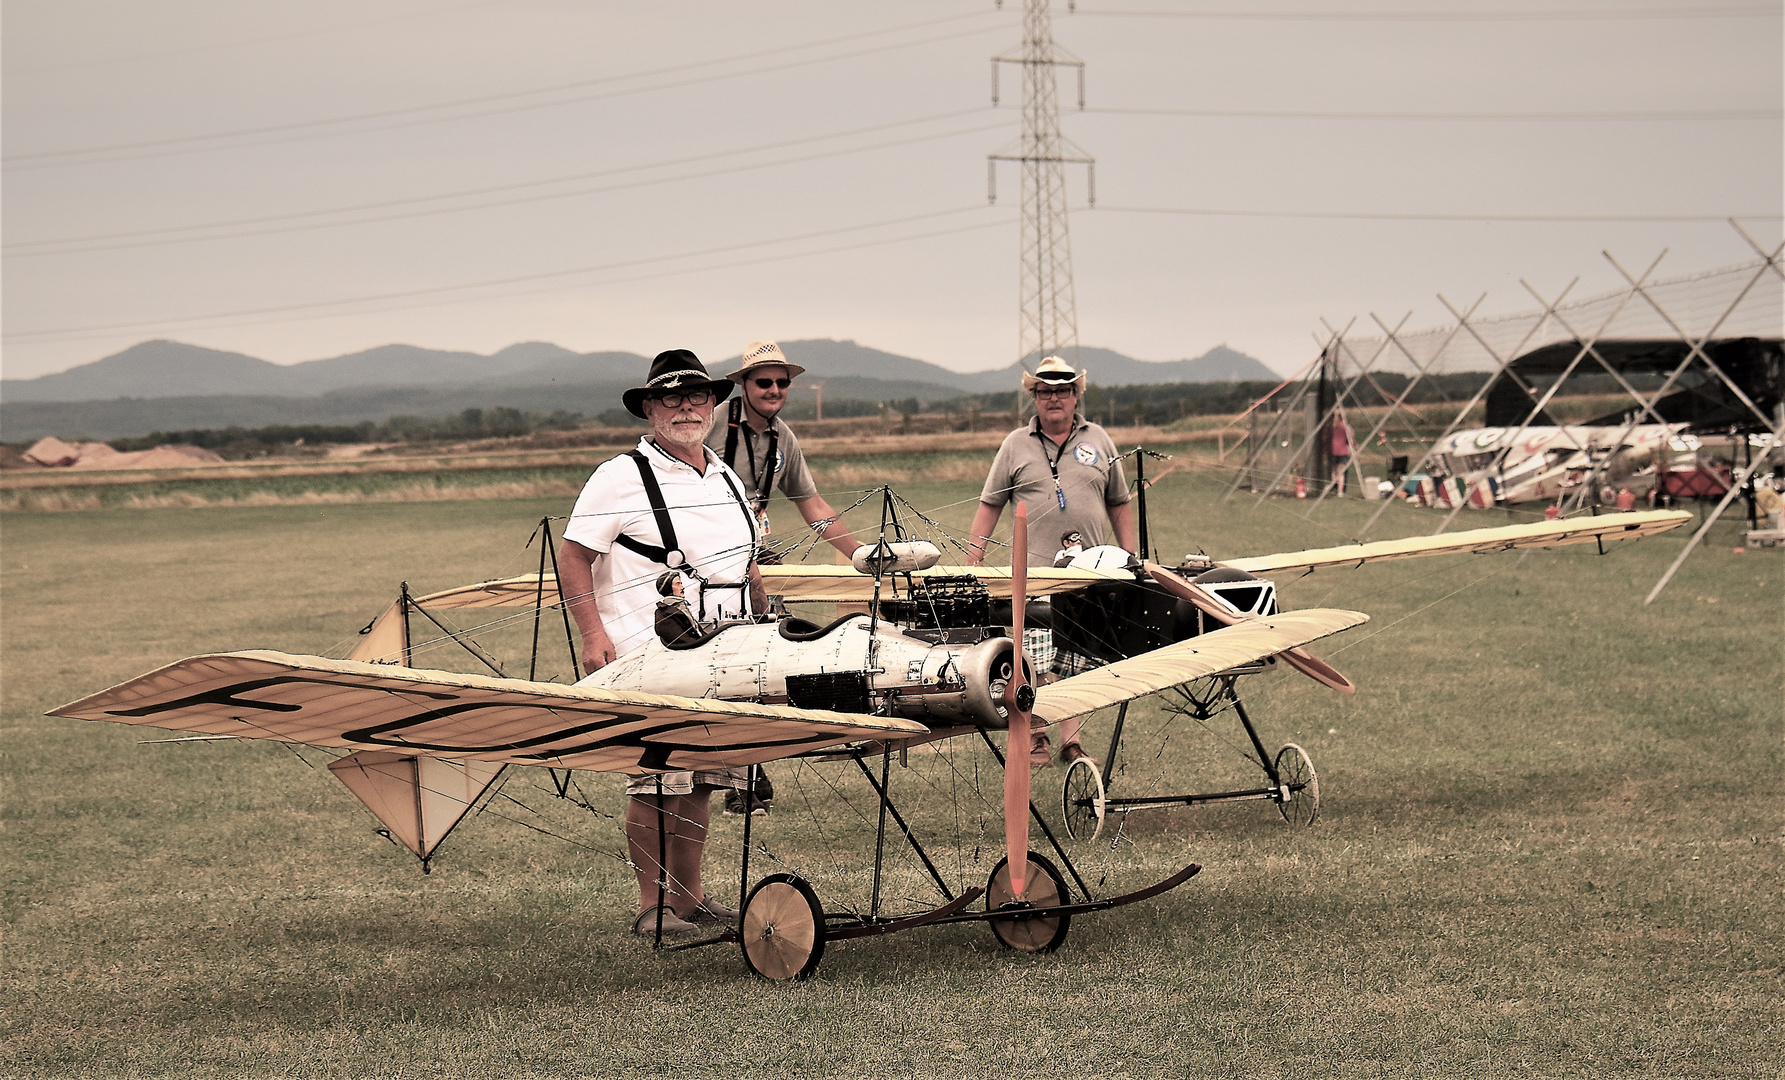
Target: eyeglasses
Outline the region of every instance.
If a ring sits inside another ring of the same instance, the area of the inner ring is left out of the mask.
[[[779,379],[763,378],[757,378],[753,380],[756,387],[764,391],[773,387],[785,389],[791,385],[792,379],[784,377]]]
[[[664,407],[672,409],[678,408],[685,404],[697,407],[709,404],[713,401],[713,393],[709,390],[699,390],[686,393],[668,393],[655,396],[651,399],[657,402]]]
[[[1076,388],[1071,386],[1065,387],[1038,387],[1031,391],[1034,398],[1055,397],[1061,397],[1076,394]]]

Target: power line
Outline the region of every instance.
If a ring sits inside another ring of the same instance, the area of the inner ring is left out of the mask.
[[[1335,111],[1283,110],[1234,110],[1091,107],[1080,111],[1085,113],[1255,119],[1464,121],[1682,121],[1725,120],[1778,120],[1785,112],[1775,108],[1665,111],[1489,112]]]
[[[189,144],[264,135],[283,135],[237,146],[263,146],[307,139],[366,133],[542,109],[696,85],[836,61],[973,36],[998,28],[994,26],[730,72],[713,73],[673,82],[488,109],[441,117],[421,117],[414,114],[461,108],[573,90],[744,61],[983,16],[973,13],[694,63],[682,64],[641,72],[417,106],[187,136],[14,155],[2,158],[15,171],[71,165],[97,164],[234,148]],[[399,117],[416,117],[395,123],[355,128],[345,131],[315,132],[308,129]],[[150,151],[75,162],[60,159],[137,150]]]
[[[1103,206],[1095,208],[1100,212],[1202,216],[1350,220],[1379,220],[1535,223],[1556,222],[1724,222],[1732,217],[1765,220],[1779,220],[1785,216],[1777,212],[1754,214],[1668,215],[1528,215],[1371,212],[1296,211]]]
[[[396,299],[404,299],[579,275],[779,245],[945,217],[985,209],[981,203],[970,206],[776,238],[574,268],[323,301],[131,322],[8,333],[3,336],[8,339],[29,339],[104,331],[131,330],[180,323],[194,323],[248,316],[288,313]],[[770,261],[791,256],[763,257],[753,261]]]
[[[193,236],[130,240],[132,236],[146,236],[169,232],[227,228],[231,223],[185,226],[116,236],[127,242],[65,247],[53,250],[8,251],[9,259],[88,253],[172,245],[354,226],[556,200],[778,167],[1002,129],[1002,122],[943,132],[702,171],[564,191],[544,193],[329,222],[313,222]],[[860,129],[855,131],[780,144],[791,145],[928,121],[934,117]],[[367,207],[397,206],[464,196],[467,192],[371,204]],[[272,222],[352,211],[348,209],[315,211],[257,219]],[[746,149],[683,159],[691,162],[755,152],[761,148]],[[598,176],[664,167],[660,165],[628,167],[590,175]],[[488,189],[498,191],[565,182],[561,179]],[[30,245],[83,244],[85,240],[23,242]],[[942,116],[958,116],[986,110],[972,109]],[[104,241],[112,237],[91,238]]]
[[[100,66],[112,66],[204,52],[332,34],[421,18],[433,19],[476,9],[510,4],[514,0],[481,0],[446,9],[432,7],[404,15],[394,15],[380,18],[232,41],[192,45],[159,51],[32,68],[9,67],[9,74],[33,74]]]
[[[1697,7],[1556,10],[1552,9],[1445,11],[1415,10],[1307,11],[1235,10],[1211,11],[1083,10],[1076,14],[1111,17],[1273,21],[1480,22],[1662,20],[1733,18],[1778,18],[1782,12],[1777,6],[1701,6]]]

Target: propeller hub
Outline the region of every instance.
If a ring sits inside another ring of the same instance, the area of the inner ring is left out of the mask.
[[[1031,710],[1035,700],[1035,691],[1032,685],[1024,683],[1015,691],[1015,703],[1016,707],[1026,713]]]

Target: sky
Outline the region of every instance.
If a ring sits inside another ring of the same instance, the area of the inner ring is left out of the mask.
[[[311,0],[301,5],[250,5],[231,0],[8,0],[3,9],[2,373],[36,378],[161,337],[292,364],[396,342],[483,353],[537,339],[580,351],[689,349],[716,361],[759,339],[841,338],[965,371],[1006,366],[1017,358],[1018,175],[1004,164],[989,205],[986,158],[1019,134],[1020,79],[1008,70],[1000,107],[990,104],[990,58],[1021,42],[1021,2],[804,0],[651,4],[558,0]],[[1324,321],[1444,322],[1440,295],[1489,315],[1532,308],[1524,286],[1582,296],[1622,282],[1606,253],[1636,271],[1663,253],[1659,278],[1755,260],[1731,216],[1768,252],[1780,242],[1785,163],[1781,5],[1669,0],[1257,0],[1081,0],[1074,13],[1055,2],[1054,38],[1086,63],[1087,110],[1062,80],[1064,133],[1096,158],[1096,207],[1089,207],[1083,167],[1068,168],[1079,341],[1149,360],[1189,358],[1225,343],[1287,374],[1313,358]]]

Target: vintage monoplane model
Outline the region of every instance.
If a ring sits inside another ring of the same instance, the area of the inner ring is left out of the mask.
[[[1276,656],[1327,685],[1348,692],[1351,683],[1302,647],[1368,619],[1362,613],[1330,610],[1278,612],[1262,573],[1453,551],[1492,551],[1641,537],[1678,526],[1690,515],[1660,512],[1606,516],[1232,561],[1190,576],[1193,566],[1035,569],[937,567],[934,549],[886,534],[851,566],[765,566],[769,590],[787,599],[870,605],[822,626],[791,617],[660,628],[660,638],[573,686],[412,668],[411,619],[424,616],[457,641],[437,615],[460,607],[532,607],[537,621],[562,602],[543,547],[540,573],[399,600],[370,624],[350,660],[254,651],[194,656],[51,711],[57,716],[138,724],[207,735],[270,739],[347,751],[329,767],[423,863],[508,765],[634,774],[738,766],[820,754],[854,758],[875,788],[881,807],[876,872],[892,815],[906,840],[918,843],[891,802],[885,763],[901,748],[951,735],[976,733],[1003,759],[989,732],[1009,728],[1011,746],[1026,747],[1029,723],[1051,724],[1209,678],[1224,683]],[[826,914],[810,884],[791,874],[770,874],[745,890],[739,924],[702,944],[740,942],[749,970],[772,980],[806,976],[816,969],[826,940],[876,935],[939,922],[985,920],[1005,945],[1034,952],[1059,946],[1072,916],[1134,902],[1177,886],[1200,870],[1194,863],[1150,887],[1117,896],[1094,898],[1030,797],[1026,754],[1005,760],[1005,854],[985,884],[955,894],[930,867],[945,902],[918,913],[882,914],[878,889],[870,911]],[[1037,689],[1019,649],[1030,597],[1054,596],[1056,634],[1105,664]],[[1286,747],[1273,762],[1242,712],[1271,786],[1244,795],[1273,800],[1293,819],[1312,820],[1319,788],[1306,754]],[[1106,811],[1138,809],[1109,798],[1096,782],[1066,785],[1068,831],[1091,833]],[[1032,818],[1076,882],[1076,895],[1052,861],[1028,848]],[[992,617],[993,602],[1011,602],[1010,632]],[[749,885],[750,818],[746,815],[742,883]],[[1186,795],[1178,804],[1218,798]]]

